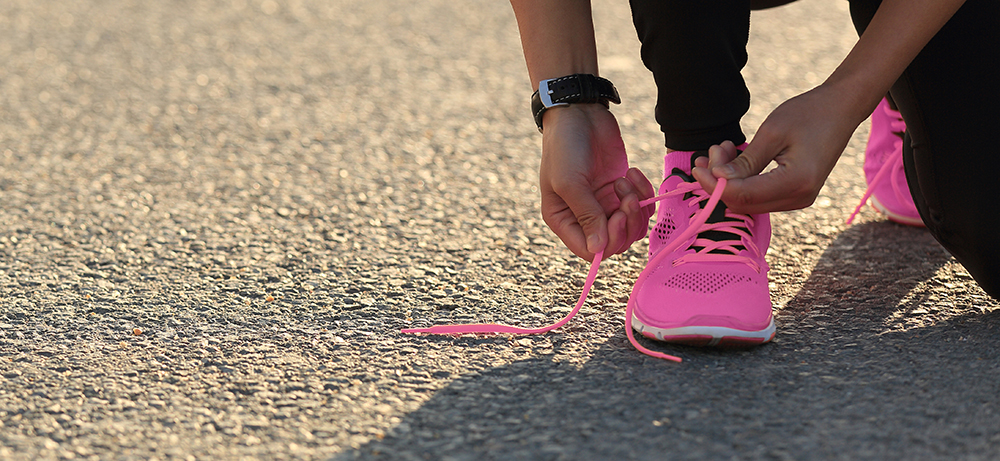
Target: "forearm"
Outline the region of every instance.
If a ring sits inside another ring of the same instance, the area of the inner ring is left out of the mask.
[[[589,0],[510,0],[517,20],[530,80],[532,86],[535,90],[539,81],[577,73],[582,73],[598,75],[597,55],[592,16]]]
[[[846,105],[849,118],[859,123],[864,120],[915,57],[961,6],[965,0],[884,0],[856,45],[837,69],[824,84],[837,89],[843,96],[842,100]]]

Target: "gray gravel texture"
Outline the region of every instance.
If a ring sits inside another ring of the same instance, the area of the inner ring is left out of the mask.
[[[531,337],[417,337],[398,334],[399,327],[488,321],[540,326],[565,314],[577,297],[587,265],[566,251],[540,220],[536,188],[539,140],[526,109],[529,90],[513,16],[506,2],[294,0],[87,0],[6,0],[0,3],[0,268],[0,459],[990,459],[1000,456],[998,307],[925,232],[888,223],[868,208],[853,227],[842,224],[864,189],[861,164],[868,123],[862,125],[813,208],[775,215],[769,274],[780,329],[774,343],[750,350],[726,351],[648,344],[686,359],[679,365],[645,357],[628,346],[621,318],[632,282],[643,266],[645,243],[605,263],[590,301],[576,320],[555,333]],[[844,2],[808,1],[754,14],[748,82],[755,96],[745,124],[750,134],[774,105],[821,82],[856,40]],[[615,108],[635,164],[655,179],[661,172],[662,138],[652,120],[654,87],[640,61],[626,1],[595,3],[603,72],[619,86],[625,103]]]

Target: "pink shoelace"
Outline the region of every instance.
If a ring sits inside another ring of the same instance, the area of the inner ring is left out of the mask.
[[[709,202],[703,210],[692,217],[689,229],[696,228],[695,232],[718,231],[736,235],[740,239],[716,240],[697,237],[689,247],[702,247],[697,252],[684,255],[671,262],[675,267],[688,262],[738,262],[746,264],[759,274],[761,267],[754,259],[739,255],[740,251],[736,246],[741,245],[756,257],[760,256],[760,251],[747,230],[754,224],[753,218],[748,215],[734,213],[727,208],[724,216],[730,220],[711,223],[706,222],[715,207],[716,202]],[[711,198],[697,182],[685,183],[680,184],[674,191],[639,202],[642,207],[654,202],[662,200],[670,196],[691,193],[688,205],[695,206],[700,202]],[[646,267],[655,267],[660,259],[673,252],[677,247],[673,242],[682,242],[690,238],[690,234],[683,233],[666,247],[658,252]],[[706,214],[704,221],[699,219],[701,214]],[[719,187],[724,187],[726,182],[722,182]]]
[[[873,193],[877,185],[881,183],[888,175],[893,190],[898,200],[902,202],[909,196],[909,192],[905,185],[905,175],[899,165],[902,161],[902,156],[896,155],[883,164],[872,180],[867,189],[860,202],[846,221],[846,224],[851,224],[860,211],[867,202]]]
[[[439,325],[426,328],[413,328],[400,330],[406,334],[441,334],[445,335],[510,333],[515,334],[542,334],[564,326],[577,314],[584,304],[597,275],[603,256],[602,250],[596,254],[592,262],[581,294],[575,306],[565,317],[551,325],[539,328],[523,328],[498,324],[465,324]],[[658,252],[647,264],[647,268],[655,267],[661,260],[697,234],[709,230],[720,230],[741,236],[742,242],[749,251],[760,253],[744,229],[737,228],[734,224],[752,219],[746,215],[735,215],[731,216],[743,221],[727,221],[705,225],[719,201],[727,181],[720,177],[715,192],[708,197],[708,203],[701,211],[692,216],[689,227]],[[704,247],[696,253],[686,255],[673,261],[674,265],[697,261],[737,261],[746,263],[759,272],[759,265],[751,259],[737,255],[737,249],[730,243],[697,238],[694,245]],[[647,355],[680,363],[681,358],[648,349],[637,342],[630,324],[632,316],[632,304],[628,302],[625,314],[625,330],[630,343],[638,350]],[[683,183],[680,187],[667,193],[640,202],[640,206],[645,206],[678,194],[691,193],[695,196],[689,200],[702,201],[708,194],[696,183]],[[734,254],[717,254],[708,252],[719,249],[728,250]],[[643,281],[649,275],[645,269],[638,278]]]

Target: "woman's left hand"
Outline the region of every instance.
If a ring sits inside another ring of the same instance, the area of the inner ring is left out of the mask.
[[[727,141],[710,149],[708,159],[700,158],[692,173],[706,191],[713,192],[719,177],[729,180],[722,198],[730,209],[743,213],[761,213],[805,208],[812,204],[857,127],[874,107],[861,107],[830,86],[823,85],[782,103],[769,115],[743,153],[739,155],[732,142]],[[778,166],[766,173],[760,174],[773,159]]]

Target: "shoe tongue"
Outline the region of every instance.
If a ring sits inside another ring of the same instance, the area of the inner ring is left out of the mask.
[[[708,158],[708,150],[701,150],[699,151],[676,151],[668,153],[665,158],[664,178],[674,175],[679,176],[687,182],[693,182],[692,172],[697,158],[702,157]]]
[[[708,151],[676,151],[668,153],[665,157],[665,178],[676,176],[686,182],[696,182],[691,173],[697,157],[708,157]],[[698,237],[714,241],[740,240],[739,236],[729,232],[712,230],[699,233]],[[725,217],[726,205],[720,200],[705,223],[711,224],[726,221],[739,221],[739,220]],[[700,202],[700,207],[704,208],[708,200],[706,199]],[[743,245],[736,245],[736,249],[743,250]],[[712,252],[727,253],[717,250]],[[692,247],[699,250],[703,247]],[[686,199],[691,197],[687,195]]]
[[[696,159],[700,157],[708,157],[707,151],[675,151],[668,153],[665,157],[665,164],[664,175],[665,179],[673,176],[679,178],[685,182],[692,183],[697,182],[692,174]],[[712,215],[707,222],[712,223],[719,222],[724,216],[725,206],[721,201],[713,211]],[[700,205],[703,209],[708,199],[701,201]],[[690,193],[684,199],[691,198]]]
[[[664,168],[664,178],[673,175],[677,169],[689,178],[696,158],[703,155],[707,157],[707,151],[675,151],[667,154],[664,158],[665,167]]]

